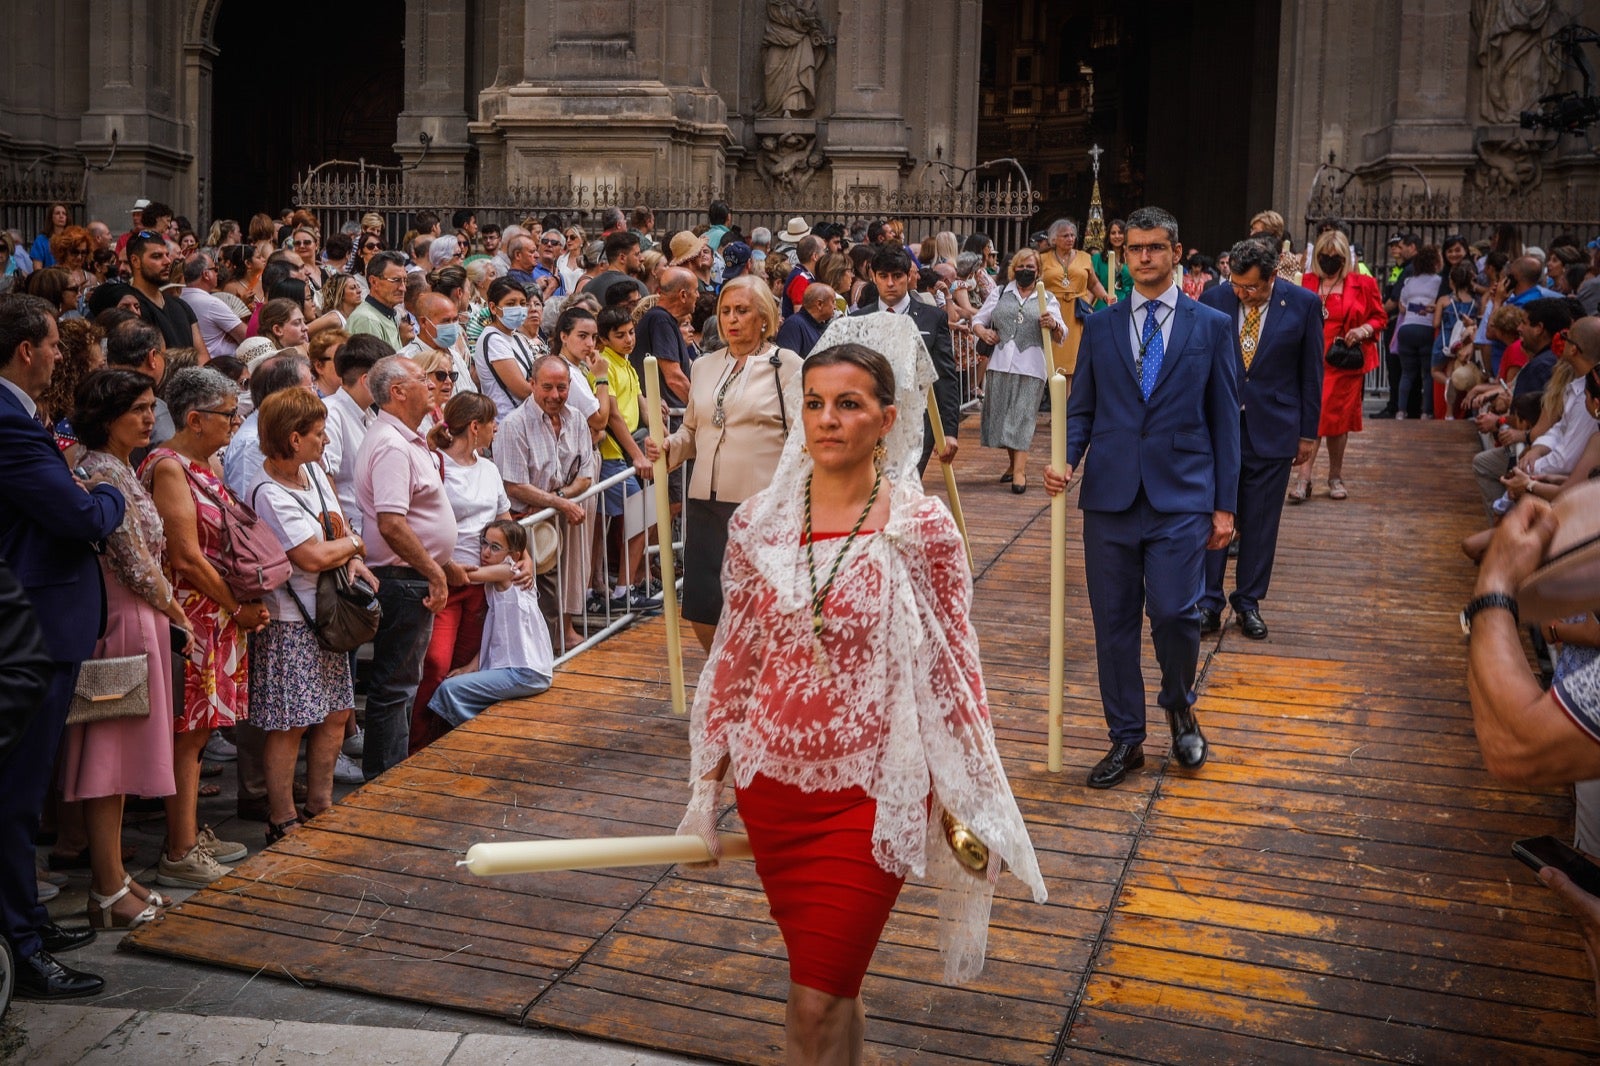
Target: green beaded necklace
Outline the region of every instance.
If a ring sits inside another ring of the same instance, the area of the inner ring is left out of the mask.
[[[825,665],[821,643],[821,636],[824,629],[823,606],[845,559],[873,507],[879,493],[883,477],[881,469],[877,474],[866,504],[837,555],[823,585],[818,587],[814,557],[812,533],[812,476],[807,474],[803,534],[805,543],[811,594],[812,625],[818,665]]]

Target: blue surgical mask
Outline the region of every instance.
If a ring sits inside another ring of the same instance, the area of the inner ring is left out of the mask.
[[[441,348],[450,348],[454,346],[459,338],[460,332],[460,327],[458,323],[453,321],[435,325],[436,343]],[[525,308],[519,308],[515,310],[521,310],[525,313]]]
[[[513,331],[517,330],[525,323],[527,316],[527,306],[510,306],[502,309],[501,313],[502,321],[507,329]]]

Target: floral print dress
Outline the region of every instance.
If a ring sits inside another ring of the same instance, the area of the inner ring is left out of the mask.
[[[229,726],[248,717],[248,655],[246,635],[219,603],[173,576],[173,588],[195,632],[201,661],[185,660],[183,700],[173,727],[178,733]],[[153,492],[154,471],[158,464],[169,459],[183,464],[207,489],[202,492],[192,479],[188,481],[196,510],[197,535],[202,553],[211,558],[220,550],[221,511],[214,499],[230,497],[222,481],[207,464],[191,461],[170,448],[156,448],[140,468],[141,481]]]

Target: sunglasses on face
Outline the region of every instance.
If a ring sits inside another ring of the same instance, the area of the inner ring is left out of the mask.
[[[455,371],[436,370],[431,372],[431,376],[438,382],[442,384],[446,382],[455,383],[458,379],[459,373]]]

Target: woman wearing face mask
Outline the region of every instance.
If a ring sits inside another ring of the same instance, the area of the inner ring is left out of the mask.
[[[1362,351],[1363,363],[1360,369],[1344,370],[1325,364],[1319,437],[1327,440],[1329,460],[1329,498],[1339,501],[1348,497],[1341,473],[1349,433],[1362,429],[1362,391],[1364,375],[1379,366],[1377,339],[1388,320],[1374,279],[1351,270],[1349,240],[1335,229],[1319,235],[1314,247],[1312,269],[1305,273],[1302,284],[1318,293],[1323,306],[1325,351],[1339,340]],[[1303,503],[1310,496],[1316,451],[1303,467],[1296,467],[1288,502]]]
[[[989,296],[972,320],[973,333],[993,348],[985,379],[985,400],[982,411],[981,438],[984,447],[1005,447],[1009,462],[999,481],[1011,484],[1011,491],[1019,495],[1027,490],[1025,466],[1033,438],[1048,371],[1044,355],[1042,330],[1049,329],[1055,344],[1064,343],[1067,334],[1055,296],[1045,293],[1045,313],[1041,315],[1037,290],[1040,257],[1029,247],[1018,251],[1010,262],[1012,281]]]
[[[476,375],[484,394],[494,400],[499,418],[505,418],[531,394],[530,378],[535,357],[527,338],[519,333],[528,316],[528,296],[523,286],[512,278],[498,278],[490,285],[488,293],[490,320],[479,337],[474,354]]]

